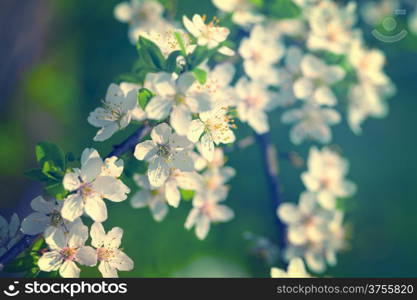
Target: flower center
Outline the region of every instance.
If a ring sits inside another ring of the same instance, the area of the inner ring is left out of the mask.
[[[76,248],[66,247],[60,251],[60,253],[64,260],[68,260],[72,261],[76,258],[75,257],[77,250]]]
[[[169,159],[171,155],[171,153],[170,149],[168,145],[160,145],[158,146],[157,155],[166,159]]]
[[[102,248],[97,249],[97,254],[98,260],[102,261],[106,261],[114,257],[114,251],[107,248],[102,247]]]
[[[51,221],[51,225],[55,227],[56,227],[62,223],[63,222],[63,218],[61,216],[60,212],[59,212],[55,210],[53,212],[49,214],[50,219]]]

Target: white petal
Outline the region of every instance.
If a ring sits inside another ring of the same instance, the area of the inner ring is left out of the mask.
[[[294,204],[290,203],[282,203],[277,210],[277,214],[278,216],[284,223],[289,224],[294,224],[298,223],[301,219],[302,217],[298,209]]]
[[[173,102],[168,99],[156,96],[154,96],[146,106],[145,111],[149,119],[158,120],[163,120],[167,118],[171,110],[173,103]]]
[[[85,202],[85,206],[84,207],[86,214],[90,216],[95,222],[102,222],[106,220],[107,218],[107,209],[106,205],[103,200],[99,197],[91,197]]]
[[[210,220],[207,216],[203,215],[198,219],[198,220],[196,224],[195,230],[197,237],[201,240],[205,239],[210,229]]]
[[[95,222],[91,227],[90,232],[91,240],[92,238],[91,244],[96,248],[100,248],[103,244],[105,237],[105,232],[102,223]]]
[[[134,265],[134,264],[131,258],[128,256],[122,251],[118,250],[119,251],[116,251],[114,256],[110,261],[110,265],[116,268],[120,271],[130,271],[133,269]]]
[[[212,213],[212,220],[215,222],[227,222],[234,218],[234,212],[228,207],[224,205],[217,205],[215,209]]]
[[[45,215],[45,214],[37,212],[34,212],[27,217],[23,220],[21,226],[21,230],[24,234],[31,235],[35,235],[41,233],[46,229],[50,222],[50,218]]]
[[[99,267],[98,268],[104,278],[118,278],[117,269],[113,267],[106,261],[102,261],[99,265]]]
[[[144,207],[148,205],[151,199],[151,194],[149,190],[140,190],[131,198],[130,202],[132,207],[135,208],[140,208]]]
[[[176,181],[171,179],[171,180],[166,181],[165,186],[165,196],[168,203],[170,205],[174,207],[178,207],[181,199],[180,193],[177,186]]]
[[[86,246],[82,246],[77,250],[76,257],[77,263],[78,261],[81,265],[90,266],[95,266],[97,263],[97,252],[92,247]]]
[[[122,229],[119,227],[113,227],[106,235],[104,242],[104,246],[107,248],[113,249],[117,249],[120,247],[121,241],[123,234],[123,229]]]
[[[81,183],[78,177],[79,177],[79,174],[74,172],[73,172],[65,174],[63,180],[63,185],[65,189],[69,191],[73,191],[77,189],[81,184]]]
[[[150,162],[147,173],[150,184],[154,187],[158,187],[162,186],[168,177],[169,176],[170,168],[164,159],[160,157],[156,157],[152,162]]]
[[[155,220],[155,221],[159,222],[163,220],[169,211],[167,203],[162,199],[158,198],[150,203],[150,208],[152,215]]]
[[[168,144],[172,131],[171,127],[167,124],[166,123],[162,123],[153,128],[151,132],[151,137],[154,143],[163,145]]]
[[[72,194],[67,197],[64,201],[64,203],[61,212],[62,217],[70,221],[74,221],[74,220],[82,215],[84,210],[84,204],[83,200],[81,196],[77,194]]]
[[[42,196],[38,196],[31,201],[31,208],[36,211],[45,214],[50,213],[56,205],[55,205],[54,201],[49,201],[45,200]]]
[[[59,269],[59,273],[61,277],[66,278],[79,278],[80,270],[73,261],[70,261],[68,260],[64,262]]]
[[[173,157],[172,160],[172,165],[176,168],[182,171],[189,172],[194,171],[194,164],[189,151],[184,150],[184,151],[177,152]]]
[[[88,238],[89,237],[88,228],[88,227],[83,224],[81,222],[71,227],[71,229],[68,235],[68,246],[73,248],[77,248],[83,246]]]
[[[61,249],[67,246],[67,239],[65,233],[61,230],[57,230],[53,231],[52,228],[48,227],[47,231],[45,234],[45,240],[49,247],[50,248],[55,250],[56,249]]]
[[[313,96],[316,103],[323,105],[333,106],[336,105],[337,101],[337,100],[334,94],[330,88],[326,86],[322,86],[318,88],[317,88],[314,93],[314,96]]]
[[[143,142],[136,145],[134,155],[136,159],[140,160],[144,160],[148,161],[152,159],[156,154],[157,150],[156,146],[154,142],[150,140],[148,140]]]
[[[19,218],[16,213],[13,213],[13,214],[10,220],[9,225],[9,237],[11,238],[15,237],[15,236],[17,232],[20,227],[20,222]]]
[[[210,134],[208,133],[206,133],[202,136],[201,141],[201,152],[204,158],[208,160],[210,163],[213,159],[214,155],[214,143],[212,138]]]
[[[179,135],[187,135],[192,117],[189,108],[184,105],[177,105],[173,107],[170,117],[170,123],[171,125]]]
[[[81,168],[81,176],[84,182],[91,182],[101,173],[103,165],[103,161],[99,158],[91,158],[86,161],[86,162]]]
[[[47,272],[49,272],[58,270],[62,263],[62,257],[59,251],[50,251],[45,253],[39,258],[38,263],[40,270]]]
[[[97,131],[97,132],[93,140],[97,142],[101,142],[106,140],[108,139],[119,130],[119,125],[115,122],[111,122],[113,123],[108,124]]]
[[[302,99],[308,99],[313,93],[314,85],[312,81],[308,78],[304,77],[301,77],[294,82],[293,89],[294,94],[297,98]]]

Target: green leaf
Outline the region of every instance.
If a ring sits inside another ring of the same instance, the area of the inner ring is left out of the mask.
[[[42,181],[44,182],[50,180],[50,178],[42,172],[42,170],[38,168],[34,169],[30,169],[24,172],[24,175],[31,180],[38,181]]]
[[[30,269],[36,266],[36,259],[30,255],[26,255],[24,256],[16,259],[11,262],[4,267],[4,272],[11,273],[16,273],[25,271]]]
[[[187,55],[185,44],[183,39],[182,38],[180,33],[179,32],[175,32],[174,35],[180,47],[181,52],[184,57],[188,56]]]
[[[199,46],[188,56],[189,69],[192,70],[197,67],[203,62],[210,57],[211,51],[205,47],[201,46]]]
[[[29,271],[25,274],[25,278],[35,278],[39,275],[40,271],[39,267],[36,266],[32,268],[28,270]]]
[[[153,42],[148,39],[141,36],[140,36],[138,41],[137,44],[137,49],[139,56],[140,59],[159,70],[163,70],[165,66],[165,59],[161,51],[157,45]]]
[[[45,241],[43,238],[40,238],[36,240],[33,244],[31,250],[32,252],[36,252],[45,247],[46,246]]]
[[[68,152],[70,153],[67,153],[65,157],[66,161],[67,162],[71,162],[75,161],[75,156],[72,152]]]
[[[299,17],[301,13],[301,9],[291,0],[276,0],[274,1],[269,1],[264,10],[265,10],[265,14],[271,17],[271,18],[280,19],[287,19]]]
[[[141,88],[138,93],[137,98],[138,98],[138,102],[141,108],[144,109],[149,101],[154,95],[151,91],[145,88]]]
[[[115,81],[118,83],[125,82],[133,83],[137,84],[142,82],[143,81],[143,77],[142,79],[139,74],[135,73],[123,73],[118,76]]]
[[[65,190],[62,184],[62,182],[58,182],[54,183],[47,185],[44,189],[47,194],[54,197],[58,200],[62,200],[67,196],[68,192],[68,191]]]
[[[54,165],[62,170],[65,170],[65,155],[61,148],[54,144],[49,142],[41,142],[36,145],[35,150],[37,160],[41,166],[47,161],[52,161],[53,165]]]
[[[190,200],[194,197],[195,191],[192,190],[188,190],[180,189],[181,198],[185,201],[189,201]]]
[[[192,71],[193,73],[193,74],[196,79],[200,84],[204,84],[206,82],[207,76],[207,72],[205,70],[197,68],[196,68]]]
[[[166,72],[171,73],[175,72],[177,69],[177,58],[181,55],[181,51],[178,50],[176,51],[171,52],[166,61],[166,65],[165,70]]]

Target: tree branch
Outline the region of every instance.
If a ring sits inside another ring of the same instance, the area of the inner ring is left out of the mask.
[[[140,127],[131,135],[124,141],[120,144],[113,147],[115,148],[105,157],[108,158],[114,156],[120,156],[126,152],[134,149],[137,143],[141,140],[150,132],[151,128],[149,124],[145,123],[144,125]],[[41,237],[41,235],[24,235],[17,243],[0,257],[0,272],[3,268],[3,267],[12,261],[21,253],[32,245],[37,238]]]
[[[278,174],[278,155],[277,151],[275,147],[272,143],[269,133],[263,134],[255,134],[257,142],[258,142],[263,160],[264,169],[266,174],[270,197],[274,215],[281,202],[282,204],[281,189]],[[278,230],[278,246],[279,246],[281,262],[285,265],[282,261],[282,252],[286,245],[286,230],[285,226],[275,214],[275,218]]]

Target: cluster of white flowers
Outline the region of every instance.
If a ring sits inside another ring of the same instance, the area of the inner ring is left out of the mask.
[[[134,141],[134,157],[146,166],[146,172],[132,176],[139,190],[129,199],[133,208],[149,207],[155,221],[163,221],[170,208],[178,208],[182,200],[192,200],[192,207],[184,225],[186,229],[194,228],[198,239],[205,239],[212,223],[227,222],[234,218],[234,212],[222,203],[227,197],[229,189],[227,183],[235,174],[234,169],[225,165],[226,160],[222,146],[236,141],[234,117],[249,125],[258,135],[270,131],[267,113],[278,107],[283,110],[280,122],[293,125],[290,131],[290,139],[295,146],[309,140],[328,145],[332,139],[331,125],[339,124],[342,118],[337,109],[343,96],[347,103],[347,122],[355,133],[360,132],[362,123],[368,116],[381,117],[389,111],[383,99],[393,91],[393,85],[383,71],[385,55],[377,49],[367,49],[360,30],[356,28],[356,6],[353,1],[343,7],[330,0],[294,0],[301,12],[297,18],[276,20],[257,12],[257,6],[250,0],[213,0],[214,5],[225,14],[231,14],[231,19],[238,27],[237,52],[226,46],[231,29],[220,26],[217,17],[207,23],[206,17],[195,14],[191,19],[183,15],[182,25],[168,20],[162,4],[152,0],[132,0],[115,6],[114,14],[118,20],[129,24],[129,39],[133,43],[151,42],[151,52],[158,46],[160,53],[150,53],[148,59],[164,61],[135,82],[111,83],[100,107],[89,113],[88,122],[99,129],[93,141],[104,142],[134,122],[143,128],[152,127],[149,134]],[[68,194],[62,202],[40,196],[32,200],[33,213],[23,220],[20,231],[29,235],[42,234],[49,248],[38,260],[41,271],[58,271],[62,277],[79,277],[79,265],[94,266],[99,262],[98,268],[104,277],[117,277],[117,271],[127,271],[133,269],[133,262],[120,248],[123,229],[115,227],[106,233],[101,223],[108,219],[105,199],[115,202],[125,201],[131,189],[120,180],[124,167],[123,160],[116,156],[102,159],[96,150],[88,148],[82,152],[79,168],[66,169],[61,183]],[[310,270],[319,274],[336,262],[336,253],[344,248],[346,233],[343,224],[343,212],[338,205],[338,199],[353,196],[357,187],[345,178],[349,163],[336,152],[325,147],[321,150],[313,146],[308,157],[308,170],[300,176],[307,190],[302,193],[298,205],[285,203],[278,206],[277,215],[287,226],[285,259],[290,262],[287,272],[273,267],[271,277],[308,277],[302,258]],[[0,217],[0,256],[15,243],[19,220],[14,214],[10,224]],[[82,218],[87,216],[95,222],[90,229],[82,223]],[[223,57],[223,62],[207,60],[213,54]],[[175,70],[161,66],[172,58]],[[242,66],[242,74],[237,73],[234,61]],[[147,101],[141,103],[142,91],[147,92]],[[346,89],[346,93],[338,93],[337,86]],[[91,236],[91,246],[85,246]]]
[[[40,270],[45,272],[58,271],[61,277],[79,277],[80,270],[76,263],[87,266],[95,266],[99,260],[99,270],[104,277],[117,277],[117,270],[128,271],[133,269],[133,261],[123,252],[119,248],[123,233],[122,229],[115,227],[106,235],[101,223],[107,219],[107,210],[104,198],[116,202],[125,200],[130,190],[119,178],[123,171],[123,161],[114,156],[103,161],[96,150],[87,148],[83,152],[81,158],[81,167],[66,173],[63,180],[63,187],[71,193],[60,204],[54,199],[47,200],[40,195],[31,201],[31,206],[34,211],[22,221],[21,231],[25,234],[30,235],[42,234],[47,244],[49,249],[43,253],[38,262]],[[85,214],[95,221],[90,231],[91,243],[95,249],[85,244],[89,237],[88,227],[84,225],[81,219]]]
[[[302,173],[301,177],[306,189],[300,196],[298,205],[291,203],[284,203],[279,206],[277,214],[281,221],[287,225],[287,239],[288,245],[285,251],[284,259],[288,260],[298,257],[304,257],[309,268],[314,272],[321,273],[326,270],[326,264],[336,265],[336,253],[344,248],[345,242],[345,229],[343,225],[343,212],[337,205],[337,200],[350,197],[355,193],[356,188],[353,183],[344,178],[348,170],[348,162],[337,153],[327,148],[320,150],[313,146],[310,150],[308,161],[308,171]]]

